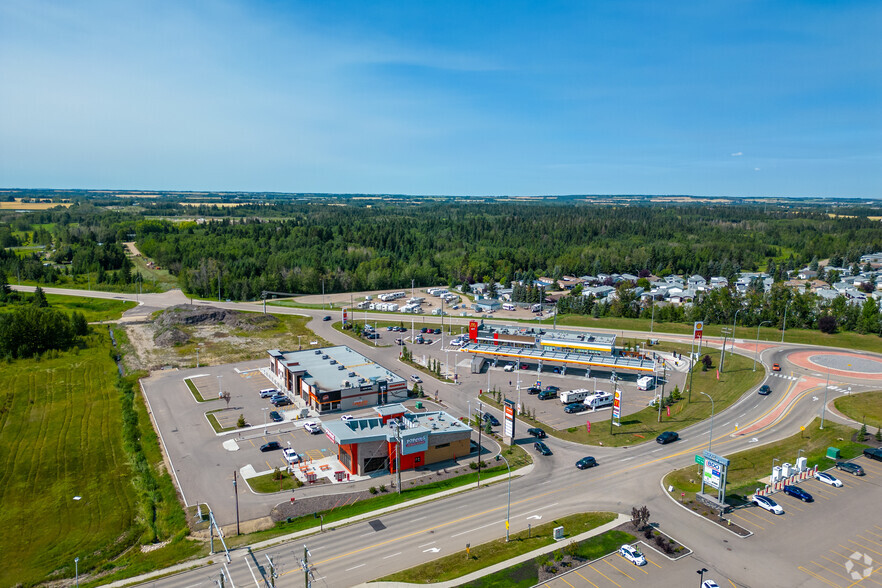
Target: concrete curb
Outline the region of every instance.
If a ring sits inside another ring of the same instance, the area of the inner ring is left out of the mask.
[[[511,567],[544,554],[552,552],[571,542],[580,542],[613,529],[631,520],[629,516],[617,512],[617,517],[609,523],[600,526],[574,537],[570,537],[565,541],[557,542],[482,569],[457,579],[444,582],[428,584],[415,584],[399,582],[374,582],[358,584],[355,588],[408,588],[416,586],[431,586],[437,588],[452,588],[464,585],[483,577]]]
[[[188,561],[159,570],[123,580],[119,580],[106,585],[112,588],[116,588],[143,583],[154,579],[167,577],[201,567],[209,565],[225,557],[221,550],[214,554],[195,560]],[[382,509],[368,512],[346,519],[329,524],[329,528],[336,528],[407,508],[444,497],[478,488],[476,483],[429,495]],[[231,558],[239,553],[244,557],[248,557],[251,552],[266,548],[297,539],[301,537],[318,533],[313,527],[306,530],[300,531],[266,540],[261,542],[234,548],[230,550]],[[532,463],[512,473],[512,477],[528,475],[534,467]],[[503,473],[484,482],[485,485],[494,484],[507,479],[507,475]],[[549,546],[552,550],[556,546]]]
[[[732,534],[741,539],[747,538],[755,534],[751,530],[739,524],[738,526],[743,528],[750,533],[747,535],[741,535],[693,511],[681,503],[674,499],[664,486],[664,477],[675,470],[671,470],[659,479],[660,486],[665,496],[675,504],[686,511],[690,514],[708,522]]]

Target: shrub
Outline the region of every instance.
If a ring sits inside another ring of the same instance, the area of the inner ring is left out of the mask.
[[[378,493],[378,491],[376,487],[372,486],[369,489],[370,494],[374,495]]]
[[[380,485],[378,489],[380,491],[378,492],[383,492],[383,493],[387,492],[386,486],[384,485]]]
[[[555,562],[559,562],[563,559],[564,555],[564,553],[560,550],[553,552],[553,557]]]
[[[878,442],[882,442],[882,429],[878,428],[875,434],[875,440]]]

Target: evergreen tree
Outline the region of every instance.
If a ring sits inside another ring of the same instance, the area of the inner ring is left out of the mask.
[[[38,308],[48,308],[49,304],[41,287],[37,286],[34,292],[34,296],[32,300],[33,305]]]

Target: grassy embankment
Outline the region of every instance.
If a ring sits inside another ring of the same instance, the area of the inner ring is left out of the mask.
[[[45,294],[46,298],[51,308],[68,313],[75,311],[80,312],[88,322],[109,321],[118,320],[126,310],[134,307],[137,303],[125,301],[50,294]],[[16,305],[0,305],[0,312],[11,312]],[[26,301],[32,299],[33,294],[27,293],[22,293]]]
[[[836,447],[840,449],[842,459],[850,459],[860,454],[865,445],[850,441],[855,429],[826,420],[823,431],[820,427],[820,419],[815,419],[804,431],[779,441],[730,455],[726,455],[725,450],[726,441],[714,444],[714,452],[726,456],[730,461],[727,477],[727,498],[731,498],[737,504],[756,489],[765,486],[758,480],[770,476],[774,458],[779,460],[778,464],[786,462],[795,463],[798,454],[806,457],[810,468],[818,465],[822,471],[834,465],[834,460],[826,458],[827,447]],[[671,485],[675,488],[671,494],[679,500],[681,492],[686,493],[685,501],[688,503],[700,489],[701,477],[700,466],[694,465],[669,473],[664,479],[665,488]]]
[[[404,482],[400,496],[397,492],[380,493],[373,497],[323,512],[325,525],[377,510],[401,504],[415,499],[475,483],[477,479],[477,471],[459,476],[415,486],[416,481]],[[246,536],[228,538],[228,544],[240,545],[262,541],[290,533],[321,526],[320,521],[312,515],[307,515],[276,524],[272,529],[261,531]],[[486,469],[482,467],[481,484],[498,483],[507,479],[508,470],[503,462],[483,462],[503,465],[489,465]],[[519,446],[512,446],[503,451],[513,471],[530,464],[532,460],[529,454]]]
[[[716,369],[719,358],[719,352],[711,355],[714,364],[707,372],[701,371],[701,364],[697,362],[694,373],[691,400],[686,392],[681,390],[683,398],[672,405],[670,418],[663,407],[661,422],[658,422],[658,408],[646,407],[636,412],[621,416],[621,426],[611,428],[608,420],[592,423],[591,432],[583,425],[562,430],[555,430],[542,423],[521,414],[521,418],[532,425],[541,426],[552,436],[584,444],[611,446],[623,446],[641,443],[655,438],[660,432],[668,430],[679,430],[709,418],[713,404],[699,392],[705,392],[713,398],[716,412],[721,412],[763,379],[764,371],[760,368],[755,373],[752,369],[752,360],[740,355],[726,355],[725,372],[716,380]],[[663,344],[653,349],[684,351],[680,345]],[[627,409],[628,397],[626,392],[623,396],[623,406]],[[673,386],[668,385],[665,390],[666,395],[673,393]],[[493,404],[498,404],[485,394],[485,400]],[[687,345],[684,350],[688,354],[689,349]],[[606,413],[611,417],[611,411]]]
[[[0,497],[0,527],[6,530],[0,537],[4,566],[0,566],[0,585],[33,585],[74,575],[73,559],[78,556],[81,579],[100,570],[147,568],[191,554],[201,546],[180,539],[187,528],[169,476],[156,473],[163,459],[143,404],[118,381],[107,332],[96,328],[87,348],[45,355],[42,359],[16,360],[6,364],[0,372],[1,407],[0,417]],[[143,555],[137,545],[173,537],[179,539],[168,546]]]
[[[855,421],[866,424],[869,428],[873,427],[877,428],[882,427],[882,391],[871,391],[839,397],[833,402],[836,409]]]
[[[613,512],[587,512],[560,518],[511,535],[508,542],[502,538],[470,548],[467,556],[465,550],[377,579],[378,582],[403,582],[421,584],[450,581],[548,545],[554,544],[553,529],[558,526],[563,526],[567,537],[573,537],[610,522],[617,518]],[[538,566],[534,559],[483,578],[469,586],[521,586],[528,587],[538,583]],[[576,549],[574,555],[592,559],[616,550],[624,542],[632,541],[634,536],[614,531],[591,538]],[[567,543],[561,543],[561,550],[568,547]]]

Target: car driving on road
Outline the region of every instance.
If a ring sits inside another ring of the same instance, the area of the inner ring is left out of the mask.
[[[415,374],[412,374],[410,378],[413,382],[418,383],[422,383],[422,381],[421,377]]]
[[[758,394],[761,395],[768,395],[771,393],[771,389],[768,385],[764,384],[763,383],[758,390]]]
[[[489,422],[491,426],[498,426],[501,424],[500,423],[496,417],[488,412],[484,412],[483,419],[488,422]]]
[[[304,430],[312,434],[318,434],[322,432],[321,424],[314,421],[306,421],[303,426]]]
[[[549,456],[553,454],[546,444],[541,441],[534,442],[534,447],[540,454],[544,456]]]
[[[665,444],[677,441],[679,437],[678,433],[671,431],[665,431],[660,434],[656,439],[657,443],[661,444]]]
[[[577,469],[587,469],[593,467],[597,465],[596,459],[591,456],[586,456],[577,461],[576,464]]]
[[[547,434],[543,429],[539,428],[530,428],[526,430],[528,434],[537,438],[542,439],[547,438]]]

